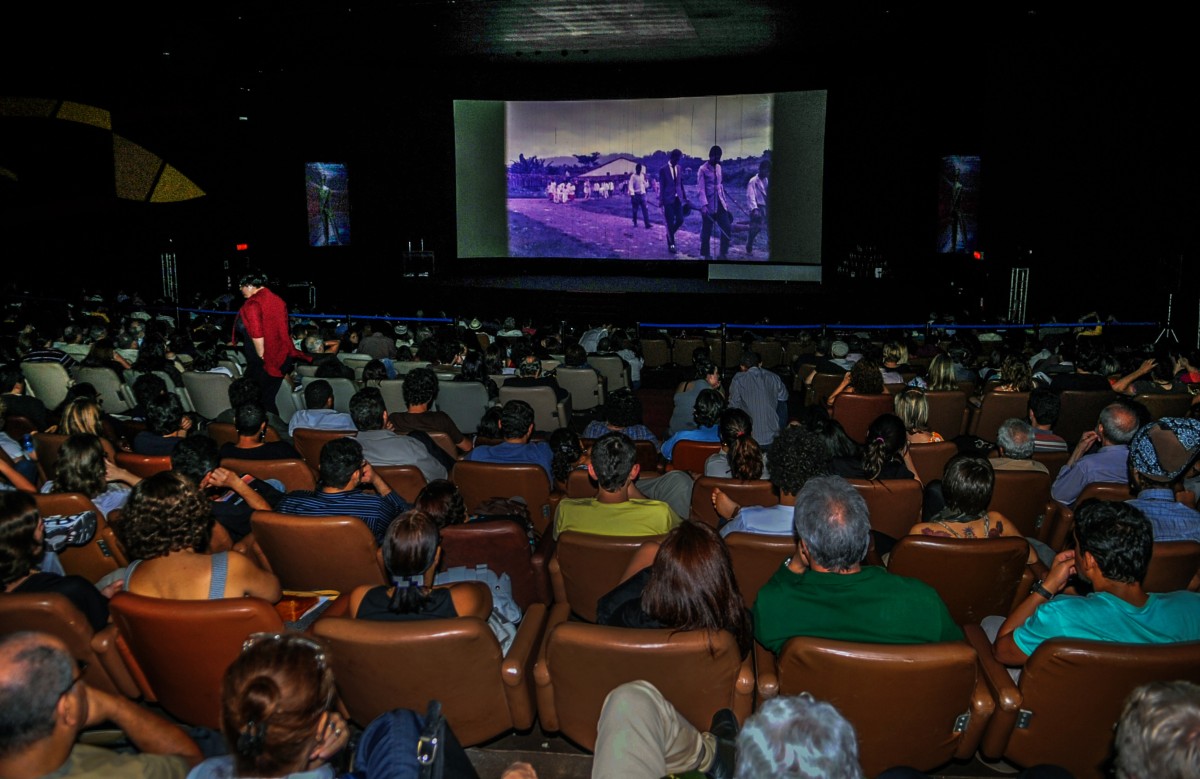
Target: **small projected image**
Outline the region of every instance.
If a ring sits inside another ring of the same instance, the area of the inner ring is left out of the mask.
[[[348,175],[345,163],[306,163],[306,183],[310,247],[331,246],[349,246],[351,241]]]
[[[938,241],[937,252],[942,253],[969,253],[975,251],[977,242],[980,169],[980,156],[942,156],[940,169],[938,207]]]

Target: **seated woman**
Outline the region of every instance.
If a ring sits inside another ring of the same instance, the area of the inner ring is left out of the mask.
[[[1002,361],[999,378],[1000,384],[991,388],[991,391],[1002,392],[1030,392],[1033,388],[1033,378],[1032,373],[1026,361],[1018,354],[1010,354]]]
[[[488,364],[483,353],[478,350],[469,350],[463,360],[460,372],[454,376],[453,382],[477,382],[483,385],[487,390],[489,400],[493,401],[498,398],[499,389],[495,381],[490,378]]]
[[[575,470],[585,469],[590,461],[590,453],[585,451],[579,436],[568,428],[559,428],[552,433],[548,442],[552,452],[552,472],[556,484],[556,488],[565,493],[570,473]]]
[[[67,400],[62,409],[58,432],[67,435],[85,434],[98,436],[105,451],[105,458],[115,462],[116,448],[105,428],[103,413],[96,399],[83,395]],[[79,388],[79,383],[71,389]]]
[[[214,522],[212,508],[195,482],[172,471],[165,471],[143,480],[132,490],[119,522],[112,526],[129,557],[134,558],[125,570],[125,590],[139,595],[186,600],[256,597],[275,603],[281,596],[279,581],[274,575],[259,568],[248,558],[236,552],[208,553]]]
[[[268,460],[289,459],[301,459],[301,455],[292,445],[282,441],[266,441],[268,422],[266,409],[259,403],[246,403],[235,408],[235,425],[238,437],[237,441],[223,444],[219,451],[220,459]]]
[[[935,431],[930,430],[928,426],[929,406],[925,392],[917,388],[910,388],[902,392],[897,393],[894,398],[894,406],[896,414],[903,423],[906,431],[907,443],[914,444],[935,443],[944,441],[943,437]]]
[[[658,439],[643,423],[643,414],[641,402],[630,389],[622,389],[608,394],[603,409],[604,420],[593,420],[585,429],[580,437],[595,439],[614,431],[622,432],[633,441],[646,440],[652,442],[657,450],[660,445]]]
[[[217,342],[216,338],[210,338],[198,346],[196,355],[189,367],[192,372],[201,373],[219,374],[227,376],[232,379],[236,377],[231,369],[218,363],[225,358],[224,345]]]
[[[908,351],[907,346],[900,342],[894,341],[884,345],[882,350],[883,362],[881,374],[885,384],[905,384],[903,372],[912,370],[908,364]]]
[[[476,588],[453,584],[442,586],[435,585],[437,567],[441,557],[440,536],[437,524],[426,513],[411,509],[393,520],[383,540],[382,549],[386,568],[392,580],[392,586],[360,586],[351,593],[349,613],[360,619],[403,621],[475,616],[485,620],[489,617],[487,601]]]
[[[707,458],[704,469],[705,476],[746,480],[755,480],[769,477],[766,466],[766,459],[759,445],[753,437],[752,419],[746,412],[736,408],[728,408],[720,416],[718,431],[721,449]]]
[[[717,424],[726,408],[725,398],[715,389],[704,389],[697,395],[692,416],[696,428],[689,430],[682,430],[676,433],[661,446],[664,459],[671,460],[675,445],[682,440],[709,442],[720,441],[720,436]]]
[[[170,379],[174,387],[182,386],[182,369],[173,356],[168,353],[167,343],[161,335],[153,334],[148,334],[143,339],[138,349],[138,357],[131,366],[134,371],[141,373],[162,372]]]
[[[673,436],[684,430],[691,430],[697,428],[693,415],[696,400],[701,392],[710,389],[721,393],[721,370],[708,358],[707,348],[701,347],[703,353],[693,356],[695,378],[681,383],[676,389],[673,401],[673,410],[668,429],[668,435]]]
[[[105,627],[109,619],[107,597],[120,588],[120,583],[111,586],[103,593],[83,577],[72,575],[67,576],[44,570],[45,540],[45,527],[33,497],[26,492],[0,492],[0,591],[14,594],[51,592],[63,595],[85,616],[94,632]]]
[[[960,387],[952,358],[947,354],[939,353],[931,361],[926,378],[916,377],[909,384],[931,391],[958,391]]]
[[[792,536],[794,529],[794,508],[797,494],[810,478],[827,475],[830,457],[824,444],[817,435],[797,426],[789,426],[780,432],[768,449],[772,470],[769,478],[779,501],[775,506],[741,506],[715,487],[711,497],[717,515],[727,522],[719,530],[722,537],[735,532],[742,532]]]
[[[874,360],[863,358],[854,364],[853,368],[845,374],[841,383],[829,396],[826,401],[826,407],[832,408],[837,397],[842,393],[853,394],[867,394],[878,395],[886,392],[880,367]]]
[[[41,493],[79,493],[88,497],[100,512],[107,517],[111,512],[124,506],[130,494],[130,489],[141,481],[140,477],[106,459],[102,439],[90,434],[76,434],[68,437],[63,443],[59,451],[55,472],[55,479],[44,482]]]
[[[1113,389],[1118,392],[1132,396],[1140,394],[1184,394],[1189,392],[1188,385],[1176,378],[1187,369],[1187,361],[1180,356],[1164,351],[1154,357],[1143,361],[1137,369],[1112,383]]]
[[[643,544],[635,554],[618,586],[600,599],[597,608],[597,623],[604,625],[637,628],[666,628],[678,631],[704,630],[709,631],[726,630],[734,636],[744,657],[753,644],[750,619],[734,578],[728,551],[715,530],[702,523],[686,521],[670,531],[662,541]]]
[[[872,480],[913,479],[916,472],[908,453],[908,446],[904,423],[894,414],[884,414],[871,423],[867,432],[867,443],[858,457],[835,457],[831,462],[831,474],[849,478]]]
[[[116,351],[114,342],[108,338],[103,338],[93,343],[87,355],[81,363],[81,367],[111,368],[119,377],[123,377],[123,371],[132,367],[130,363]]]

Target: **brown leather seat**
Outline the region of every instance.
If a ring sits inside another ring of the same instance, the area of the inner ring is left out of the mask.
[[[586,469],[575,469],[569,473],[566,485],[566,490],[565,497],[572,498],[584,498],[593,497],[597,494],[598,488],[598,483],[591,479]]]
[[[1060,470],[1064,467],[1070,456],[1070,451],[1056,451],[1034,452],[1033,459],[1047,466],[1051,482],[1056,478]]]
[[[502,406],[512,400],[521,400],[527,403],[533,408],[535,417],[534,425],[536,430],[545,431],[552,431],[569,425],[571,418],[571,400],[569,395],[565,400],[559,402],[553,388],[545,386],[523,387],[512,387],[507,385],[500,387],[499,401]]]
[[[979,749],[987,758],[1003,758],[1022,766],[1049,763],[1064,767],[1078,779],[1105,779],[1113,746],[1114,728],[1126,698],[1138,686],[1156,680],[1186,680],[1200,684],[1200,643],[1136,645],[1057,639],[1045,642],[1037,648],[1024,667],[1019,684],[1014,684],[1006,668],[993,658],[986,636],[977,626],[966,626],[967,638],[976,648],[997,706]]]
[[[227,458],[221,461],[222,466],[240,475],[250,475],[260,480],[277,479],[283,483],[285,493],[297,490],[316,490],[316,481],[312,472],[302,459],[255,460]]]
[[[968,411],[967,396],[962,392],[956,391],[929,391],[925,393],[929,409],[928,424],[930,430],[938,432],[948,441],[965,432],[967,427],[969,415]]]
[[[535,528],[540,533],[544,533],[552,520],[549,482],[545,470],[538,464],[502,464],[464,460],[456,464],[452,476],[453,481],[459,488],[468,512],[473,512],[483,502],[497,497],[506,499],[520,495],[525,501]]]
[[[206,426],[206,434],[215,441],[219,447],[227,444],[236,444],[238,440],[238,435],[236,427],[233,423],[211,422]],[[264,442],[276,442],[281,440],[277,432],[268,425]]]
[[[652,630],[599,626],[566,621],[567,611],[557,605],[542,648],[535,670],[540,723],[545,730],[558,732],[586,749],[595,749],[598,721],[604,700],[613,689],[624,683],[639,680],[650,681],[699,731],[707,730],[716,711],[730,707],[741,722],[751,713],[754,691],[752,657],[742,659],[734,637],[727,632]]]
[[[635,552],[647,541],[661,541],[663,536],[630,537],[626,536],[604,536],[567,531],[559,536],[555,553],[549,564],[550,577],[554,590],[556,604],[567,604],[572,612],[589,622],[595,622],[597,601],[617,585]]]
[[[140,692],[115,646],[117,635],[116,627],[110,624],[100,631],[94,632],[85,616],[64,596],[57,593],[44,592],[36,593],[0,594],[0,635],[18,631],[37,631],[51,634],[63,641],[74,658],[89,665],[84,677],[88,685],[104,691],[132,698],[138,697]]]
[[[1094,498],[1107,501],[1126,501],[1133,497],[1128,484],[1115,482],[1093,482],[1085,487],[1073,505],[1077,507],[1085,501]],[[1070,539],[1074,521],[1074,508],[1059,504],[1056,509],[1055,518],[1049,533],[1049,539],[1046,543],[1056,550],[1061,551]]]
[[[535,571],[528,534],[521,523],[504,519],[449,525],[441,530],[442,558],[443,567],[487,565],[497,575],[507,573],[511,580],[513,598],[523,610],[535,602],[547,603],[551,593],[548,570],[543,566],[540,571]]]
[[[991,391],[984,394],[980,407],[976,410],[970,423],[969,432],[987,441],[995,442],[999,426],[1008,418],[1028,419],[1029,392],[1001,392]]]
[[[909,445],[909,454],[916,469],[916,475],[925,484],[942,477],[947,463],[958,454],[958,446],[951,441],[933,443],[918,443]]]
[[[1154,543],[1151,558],[1143,584],[1143,589],[1148,592],[1171,592],[1188,588],[1200,570],[1200,543],[1193,541],[1169,541]]]
[[[506,657],[486,622],[474,617],[396,622],[326,617],[314,622],[313,633],[329,646],[340,698],[353,720],[363,727],[380,714],[400,706],[424,712],[432,698],[440,701],[447,720],[459,741],[469,747],[514,729],[527,730],[533,726],[535,714],[532,672],[546,617],[545,605],[533,604],[527,611]]]
[[[1144,405],[1150,412],[1153,421],[1166,417],[1186,417],[1193,399],[1191,395],[1185,392],[1176,394],[1138,394],[1134,399]]]
[[[888,564],[889,572],[918,579],[933,587],[942,599],[957,624],[978,623],[986,616],[1008,614],[1017,596],[1026,567],[1029,549],[1026,540],[1017,537],[968,539],[910,535],[900,539],[892,550]]]
[[[792,536],[772,535],[736,532],[725,536],[724,540],[729,551],[734,577],[747,609],[752,607],[759,591],[776,572],[783,563],[796,552],[796,543]]]
[[[877,395],[849,393],[844,392],[836,397],[831,412],[831,417],[842,425],[847,435],[857,443],[862,444],[866,441],[868,427],[881,415],[894,413],[894,402],[891,394],[885,392]]]
[[[132,452],[118,451],[116,455],[116,464],[142,478],[148,478],[160,472],[171,470],[170,455],[155,456],[138,454]]]
[[[719,442],[705,442],[689,440],[679,440],[672,450],[671,468],[675,470],[685,470],[697,475],[703,475],[705,468],[705,462],[708,457],[720,451],[721,446]]]
[[[256,543],[269,563],[271,571],[277,576],[283,589],[305,591],[332,590],[348,595],[358,585],[379,585],[389,582],[373,534],[360,518],[348,516],[310,517],[255,510],[250,520]]]
[[[805,397],[805,405],[812,406],[823,406],[831,393],[836,389],[846,374],[828,374],[818,373],[813,378],[807,389]]]
[[[95,513],[97,521],[96,534],[90,542],[82,546],[68,546],[59,553],[59,559],[67,573],[81,576],[94,583],[105,575],[125,566],[128,561],[124,551],[104,516],[87,496],[77,493],[63,493],[39,494],[33,496],[42,518],[56,515],[69,516],[88,511]]]
[[[920,483],[915,479],[879,480],[870,481],[858,479],[847,479],[862,494],[867,504],[872,529],[894,539],[899,539],[907,535],[912,526],[921,521],[921,512],[923,500],[923,491]]]
[[[720,519],[712,503],[712,491],[717,488],[740,506],[770,506],[777,505],[779,501],[770,482],[762,479],[745,481],[741,480],[705,476],[696,480],[693,486],[691,510],[692,519],[706,523],[715,528],[719,525]]]
[[[63,434],[38,432],[32,435],[37,459],[37,463],[40,474],[46,479],[55,479],[56,467],[60,449],[68,436]]]
[[[974,648],[961,641],[916,645],[890,645],[857,643],[799,636],[788,641],[777,660],[758,644],[759,694],[765,698],[809,692],[814,698],[832,703],[854,727],[858,736],[860,760],[866,776],[874,776],[892,766],[902,765],[929,772],[955,758],[972,758],[996,705],[980,673]]]
[[[157,702],[172,716],[189,724],[219,729],[222,679],[227,668],[238,656],[247,637],[254,632],[283,632],[283,622],[273,606],[263,600],[249,597],[212,600],[177,600],[148,597],[122,592],[112,598],[110,605],[113,621],[119,632],[118,646],[126,663],[148,700]]]
[[[1053,431],[1066,440],[1069,448],[1074,448],[1084,432],[1095,429],[1101,411],[1118,397],[1116,393],[1107,391],[1092,391],[1064,390],[1060,395],[1061,409],[1059,418]]]
[[[343,437],[356,435],[355,431],[297,428],[293,433],[293,445],[300,454],[302,458],[315,475],[319,477],[320,453],[322,448],[328,441]]]
[[[385,481],[393,491],[399,494],[409,503],[415,503],[417,497],[427,483],[423,473],[415,465],[391,465],[387,466],[373,466],[373,470]]]
[[[1031,471],[997,470],[989,510],[998,512],[1011,521],[1024,536],[1046,539],[1051,529],[1048,521],[1057,510],[1057,503],[1050,498],[1051,479],[1047,474]]]

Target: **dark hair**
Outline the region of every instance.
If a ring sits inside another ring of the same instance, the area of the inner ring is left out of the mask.
[[[111,368],[114,362],[114,355],[115,349],[114,342],[109,338],[102,338],[92,343],[88,353],[81,364],[85,367],[106,367]]]
[[[167,392],[150,400],[146,407],[146,425],[149,432],[162,436],[178,431],[181,427],[184,414],[184,410],[178,396],[173,393]]]
[[[437,479],[428,483],[417,495],[413,508],[424,513],[432,519],[439,529],[450,525],[465,523],[468,517],[463,497],[454,482],[444,479]]]
[[[485,410],[477,426],[476,431],[478,435],[487,438],[497,439],[501,437],[502,433],[499,426],[500,421],[503,410],[501,406],[491,406]],[[510,405],[516,401],[510,401]]]
[[[100,437],[90,434],[75,434],[70,436],[63,442],[59,451],[52,492],[57,493],[81,493],[90,498],[94,498],[105,492],[107,487],[105,452]]]
[[[307,763],[321,717],[334,704],[335,684],[328,650],[316,648],[311,640],[298,634],[282,634],[279,638],[265,637],[242,652],[226,671],[222,686],[222,731],[234,759],[239,776],[280,776]]]
[[[703,523],[687,521],[672,529],[663,541],[655,557],[642,598],[644,612],[666,627],[679,631],[705,630],[709,631],[726,630],[733,634],[743,655],[749,651],[752,643],[752,631],[743,600],[734,577],[728,550],[715,529]],[[712,652],[711,635],[708,644]]]
[[[1000,377],[1003,385],[1012,385],[1016,392],[1030,392],[1033,388],[1032,372],[1024,359],[1019,354],[1010,354],[1004,360],[1001,366]]]
[[[1032,411],[1038,424],[1052,426],[1057,423],[1061,410],[1061,398],[1057,393],[1045,388],[1035,388],[1030,393],[1028,401],[1028,409]]]
[[[349,411],[356,428],[361,431],[365,431],[383,429],[386,406],[379,389],[374,387],[367,387],[355,393],[352,397],[349,404]]]
[[[160,335],[148,334],[143,338],[138,350],[138,357],[132,365],[132,369],[139,372],[148,372],[160,370],[172,375],[178,372],[168,359],[166,342]]]
[[[361,379],[364,384],[371,381],[381,381],[389,379],[388,370],[382,360],[376,359],[372,359],[364,365],[361,377]]]
[[[643,414],[641,402],[631,389],[620,389],[608,394],[604,407],[604,418],[610,425],[620,428],[641,424],[643,420]]]
[[[994,469],[987,459],[959,454],[946,463],[942,479],[942,488],[946,508],[971,519],[979,518],[986,514],[994,489]]]
[[[141,481],[132,489],[120,519],[113,526],[117,536],[129,556],[136,559],[153,559],[176,551],[189,550],[197,552],[207,552],[214,520],[211,506],[200,491],[198,485],[186,477],[173,471],[163,471]]]
[[[382,543],[382,549],[386,567],[392,578],[395,589],[388,606],[389,611],[400,614],[417,613],[429,599],[429,588],[424,585],[423,575],[434,564],[440,541],[439,528],[425,512],[413,509],[405,512],[396,517],[389,526]]]
[[[42,552],[42,546],[35,540],[36,530],[40,521],[40,515],[33,496],[19,491],[0,492],[0,589],[30,574]]]
[[[502,407],[500,419],[500,433],[504,439],[516,439],[524,437],[534,423],[535,415],[532,407],[524,401],[518,400],[511,400]]]
[[[552,432],[549,439],[549,445],[552,451],[552,472],[555,480],[564,483],[568,480],[570,473],[579,462],[583,455],[583,447],[579,436],[568,428],[559,428]]]
[[[611,493],[621,489],[628,479],[636,460],[636,446],[632,440],[620,432],[613,431],[596,440],[592,449],[592,466],[601,489]]]
[[[415,368],[408,373],[403,382],[403,392],[406,405],[410,407],[430,404],[437,397],[438,389],[438,379],[436,374],[428,368]]]
[[[1139,509],[1125,502],[1088,499],[1075,509],[1074,535],[1081,553],[1091,553],[1105,578],[1117,582],[1141,584],[1144,580],[1153,551],[1153,537],[1151,523]]]
[[[838,457],[857,457],[860,453],[860,448],[846,433],[841,423],[825,415],[814,415],[809,424],[809,430],[815,434],[825,447],[831,459]]]
[[[143,373],[134,380],[132,390],[138,405],[143,409],[147,409],[153,400],[167,392],[167,383],[160,377],[151,373]],[[259,396],[256,384],[247,379],[255,389],[255,397]],[[230,391],[232,395],[232,386]]]
[[[770,481],[779,492],[796,495],[809,479],[826,474],[831,457],[825,445],[817,435],[797,426],[789,426],[782,429],[767,450],[770,467]]]
[[[696,355],[693,359],[696,374],[695,378],[702,380],[715,373],[720,369],[712,361],[708,356],[707,347],[700,347],[705,350],[703,355]]]
[[[304,386],[304,394],[306,407],[309,409],[324,409],[327,403],[333,396],[333,392],[332,387],[329,382],[323,379],[314,379],[307,382]]]
[[[854,388],[855,393],[862,394],[882,394],[885,389],[879,364],[872,359],[864,357],[855,363],[850,372],[850,386]]]
[[[172,451],[170,457],[172,470],[185,476],[198,485],[206,475],[217,468],[220,463],[219,447],[215,440],[207,436],[199,435],[182,439]]]
[[[867,442],[862,451],[862,466],[869,480],[878,478],[885,464],[900,458],[907,443],[907,437],[903,422],[893,414],[883,414],[870,424],[867,433]]]
[[[704,389],[697,395],[693,410],[693,420],[698,427],[710,427],[718,422],[726,408],[726,400],[720,393],[712,389]]]
[[[269,283],[266,273],[258,269],[247,268],[245,272],[240,278],[238,282],[238,288],[247,286],[264,287]]]
[[[261,402],[261,391],[257,383],[251,378],[245,376],[233,379],[228,388],[228,394],[230,406],[236,408],[251,402]]]
[[[256,402],[238,406],[235,410],[235,426],[238,434],[244,436],[257,435],[267,420],[266,411],[260,403]]]
[[[361,444],[352,437],[339,437],[326,442],[322,447],[320,453],[319,473],[321,486],[340,489],[346,485],[355,471],[363,465],[363,452]]]
[[[576,343],[567,347],[564,353],[564,362],[567,367],[582,367],[587,361],[587,352],[583,347]]]
[[[469,350],[462,363],[459,374],[455,376],[455,381],[475,381],[486,385],[489,379],[489,371],[483,353],[478,350]]]
[[[752,419],[746,412],[736,408],[728,408],[721,415],[718,430],[720,441],[727,449],[730,472],[733,479],[752,480],[761,478],[763,470],[763,460],[762,451],[752,434]]]
[[[0,657],[4,657],[8,677],[0,687],[0,756],[6,757],[51,736],[57,724],[56,710],[59,700],[69,691],[75,668],[71,655],[61,647],[48,645],[45,634],[17,632],[0,639]]]

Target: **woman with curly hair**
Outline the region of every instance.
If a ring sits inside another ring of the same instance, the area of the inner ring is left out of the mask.
[[[872,480],[910,479],[915,478],[915,470],[908,453],[908,444],[904,423],[895,414],[882,414],[868,428],[865,444],[859,457],[837,457],[831,461],[832,474],[848,478]]]
[[[210,504],[196,484],[186,477],[171,471],[165,471],[143,480],[132,490],[120,520],[112,526],[128,557],[134,558],[125,571],[125,589],[135,594],[173,599],[198,600],[248,596],[261,598],[273,603],[281,598],[278,579],[235,551],[208,554],[214,519]]]
[[[140,477],[106,459],[102,438],[92,434],[77,434],[67,437],[59,450],[54,479],[44,483],[41,493],[79,493],[88,497],[96,507],[106,516],[113,511],[124,506],[130,493],[130,489],[141,481]]]
[[[846,373],[838,387],[829,395],[826,401],[826,407],[832,408],[837,397],[842,393],[879,395],[885,393],[882,370],[877,362],[868,358],[864,358],[856,362],[850,371]]]
[[[597,623],[607,625],[637,628],[666,628],[676,631],[727,631],[734,636],[744,657],[753,644],[750,620],[734,578],[728,551],[715,530],[704,523],[686,521],[670,531],[662,541],[643,544],[635,554],[620,584],[613,590],[601,598],[597,606]]]
[[[548,442],[552,452],[551,470],[556,483],[561,491],[566,491],[566,484],[572,471],[579,469],[585,469],[590,459],[589,453],[585,451],[579,436],[568,428],[559,428],[552,433]]]
[[[706,459],[704,471],[705,476],[746,480],[755,480],[769,477],[763,451],[754,438],[752,418],[745,412],[736,408],[728,408],[721,414],[718,427],[718,431],[721,449]]]
[[[775,506],[740,506],[717,487],[710,496],[718,516],[728,522],[722,526],[720,532],[723,537],[735,532],[742,532],[790,536],[793,532],[794,507],[797,495],[808,479],[828,474],[830,457],[825,445],[817,435],[798,426],[789,426],[782,431],[768,449],[768,455],[771,465],[770,481],[779,501]]]
[[[1001,364],[1000,377],[1000,384],[992,388],[992,391],[1001,392],[1030,392],[1033,388],[1033,380],[1032,373],[1027,363],[1019,354],[1009,354]]]

